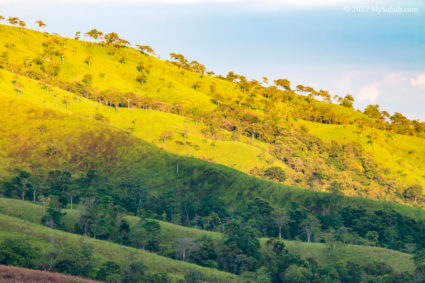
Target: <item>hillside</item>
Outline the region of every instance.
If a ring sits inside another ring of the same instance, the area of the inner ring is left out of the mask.
[[[128,47],[113,47],[102,44],[58,37],[29,30],[22,30],[2,25],[0,31],[4,43],[0,48],[4,56],[1,88],[6,95],[19,96],[55,109],[98,119],[124,130],[177,154],[197,157],[229,166],[249,174],[282,182],[289,185],[321,191],[334,190],[335,186],[344,194],[422,205],[420,195],[413,197],[406,190],[411,186],[424,184],[424,139],[382,130],[374,124],[372,129],[363,123],[373,120],[366,115],[347,107],[328,103],[274,88],[249,87],[245,89],[238,83],[189,70],[178,62],[166,62]],[[315,122],[299,113],[317,111],[334,117],[332,124]],[[275,166],[282,168],[286,177],[276,178],[266,170]],[[142,74],[145,78],[142,84],[136,78]],[[275,92],[279,99],[263,92]]]
[[[7,256],[0,256],[0,263],[25,267],[51,270],[111,282],[280,282],[411,282],[422,273],[418,258],[425,247],[425,212],[421,208],[425,203],[422,191],[425,180],[425,134],[420,123],[391,116],[388,121],[353,109],[350,96],[332,102],[330,95],[299,86],[293,91],[288,80],[276,80],[275,85],[262,84],[231,72],[225,77],[206,71],[202,64],[187,61],[181,54],[171,54],[172,61],[164,61],[152,56],[146,47],[137,50],[113,33],[103,35],[101,40],[82,41],[0,24],[0,239],[0,247]],[[137,279],[130,279],[134,269],[142,270]]]
[[[52,249],[52,245],[59,249],[63,249],[69,246],[89,246],[93,253],[93,261],[100,266],[108,261],[113,261],[120,265],[132,261],[136,262],[141,261],[146,265],[147,271],[153,273],[166,273],[168,277],[174,281],[184,278],[184,273],[191,270],[199,271],[207,277],[211,277],[209,281],[222,280],[225,282],[234,282],[235,276],[214,270],[175,260],[163,257],[144,251],[115,244],[108,242],[89,238],[43,227],[43,226],[26,222],[17,218],[4,215],[0,215],[0,228],[1,226],[0,238],[17,240],[22,239],[26,239],[27,243],[39,249],[37,257],[39,261],[45,253],[46,254]]]
[[[342,245],[337,247],[329,254],[328,246],[324,243],[306,243],[299,241],[285,241],[285,245],[287,246],[290,253],[306,258],[312,258],[324,267],[331,261],[341,261],[348,260],[361,265],[371,265],[375,262],[383,262],[389,265],[397,272],[412,272],[414,268],[409,255],[394,251],[369,246],[367,247],[356,245]],[[162,221],[157,220],[161,227],[161,245],[163,245],[168,249],[172,249],[173,243],[180,238],[187,238],[200,239],[204,237],[210,238],[217,242],[223,238],[223,234],[218,232],[214,232],[186,227]],[[32,222],[37,224],[42,222],[42,217],[47,214],[42,206],[23,201],[0,198],[0,213],[8,215]],[[65,230],[72,231],[72,227],[78,222],[78,217],[79,211],[66,209],[64,218],[65,226]],[[131,229],[135,228],[140,218],[133,216],[126,216],[125,218],[130,224]],[[262,246],[265,246],[267,239],[262,237],[261,242]]]

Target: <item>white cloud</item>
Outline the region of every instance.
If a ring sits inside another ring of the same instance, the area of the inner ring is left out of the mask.
[[[410,83],[412,86],[425,87],[425,73],[421,73],[419,74],[414,78],[410,78]]]
[[[361,87],[359,92],[358,99],[360,101],[368,100],[372,103],[374,103],[380,94],[378,90],[382,83],[378,81],[368,85]]]
[[[384,77],[383,82],[386,84],[394,85],[403,84],[408,80],[408,76],[404,73],[389,73]]]

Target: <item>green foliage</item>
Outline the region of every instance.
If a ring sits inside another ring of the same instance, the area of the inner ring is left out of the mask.
[[[284,182],[285,181],[287,177],[285,171],[283,171],[281,167],[276,166],[274,167],[267,168],[264,172],[264,175],[266,178],[280,182]]]
[[[0,264],[11,265],[31,268],[34,266],[38,256],[38,250],[30,245],[25,241],[18,239],[7,239],[0,242]]]
[[[113,32],[106,34],[94,29],[86,33],[95,41],[102,38],[101,44],[89,44],[56,36],[28,31],[18,39],[13,28],[0,26],[1,39],[14,44],[6,44],[0,59],[2,78],[1,82],[0,119],[2,126],[0,162],[1,193],[7,197],[44,203],[46,210],[36,223],[155,252],[264,281],[308,282],[316,278],[358,283],[363,273],[378,280],[384,273],[394,275],[388,267],[377,264],[365,268],[356,263],[345,261],[321,270],[316,263],[302,260],[288,252],[282,242],[269,242],[263,252],[258,237],[283,237],[311,242],[327,241],[329,254],[335,252],[334,242],[378,246],[410,252],[424,247],[423,213],[404,206],[341,196],[345,194],[424,205],[421,188],[424,167],[412,168],[419,164],[424,142],[412,137],[391,135],[388,131],[421,137],[425,135],[424,123],[411,121],[399,113],[389,116],[377,106],[367,107],[364,114],[353,110],[353,98],[350,94],[338,99],[339,106],[332,103],[328,92],[300,85],[295,89],[308,94],[306,98],[293,92],[287,79],[277,79],[274,86],[264,87],[259,82],[231,72],[226,77],[205,75],[206,67],[195,61],[189,61],[181,54],[171,54],[171,64],[146,54],[154,51],[148,46],[139,45],[140,52],[127,47],[130,43]],[[159,282],[168,281],[168,275],[162,272],[149,273],[136,261],[127,266],[113,259],[97,264],[92,247],[65,245],[47,255],[51,268],[59,271],[103,280],[131,282],[144,281]],[[160,223],[152,218],[192,227],[224,232],[224,238],[220,240],[182,236],[166,242]],[[331,191],[333,195],[299,190],[253,178],[216,164],[169,154],[139,138],[162,143],[163,148],[181,154],[194,156],[230,166],[273,181],[295,185],[317,191]],[[5,260],[22,265],[22,249],[9,249],[4,244]],[[192,270],[183,274],[187,282],[210,280],[204,274]],[[78,206],[78,215],[72,225],[67,225],[65,219],[73,218],[62,210]],[[126,220],[128,214],[141,216],[135,225]],[[354,135],[353,142],[348,142],[345,135]]]

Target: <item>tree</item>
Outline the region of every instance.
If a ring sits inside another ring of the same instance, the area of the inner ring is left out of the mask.
[[[213,239],[206,236],[201,236],[203,237],[199,240],[200,246],[199,248],[192,252],[192,261],[198,264],[214,268],[217,268],[218,266],[216,261],[217,257],[215,242]]]
[[[97,30],[98,29],[94,29],[90,30],[91,31],[85,33],[86,36],[90,37],[94,40],[97,41],[103,34],[102,32]]]
[[[201,64],[196,61],[191,61],[193,62],[190,62],[189,66],[190,70],[194,71],[195,72],[201,73],[203,75],[205,72],[206,68],[205,66]]]
[[[176,250],[178,256],[181,257],[183,262],[187,261],[190,259],[192,252],[196,251],[201,245],[201,244],[192,238],[185,237],[177,239],[173,245]]]
[[[407,199],[412,200],[416,202],[418,196],[422,196],[423,192],[423,189],[421,185],[417,184],[412,186],[411,186],[406,189],[403,194],[403,196]]]
[[[75,40],[79,40],[80,38],[81,32],[79,31],[78,30],[75,34],[74,38]]]
[[[378,244],[379,240],[379,233],[375,231],[368,231],[365,236],[366,238],[367,239],[376,246]]]
[[[22,86],[20,82],[17,80],[12,81],[14,82],[14,88],[17,93],[18,98],[19,98],[22,90]]]
[[[136,81],[141,84],[141,87],[143,87],[143,84],[146,82],[147,78],[146,74],[144,73],[139,74],[136,78]]]
[[[116,43],[115,45],[119,48],[122,47],[130,45],[130,42],[127,40],[120,38],[119,38]]]
[[[377,133],[373,132],[371,133],[368,135],[367,134],[367,138],[369,138],[369,143],[372,143],[373,149],[374,151],[376,148],[376,140],[377,142],[379,135],[378,137]]]
[[[277,87],[281,87],[282,88],[285,90],[289,91],[291,90],[290,85],[290,81],[286,79],[278,79],[274,81],[274,82]]]
[[[318,94],[318,95],[322,97],[324,102],[330,103],[332,102],[331,100],[331,96],[328,91],[322,90],[320,90]]]
[[[35,23],[38,25],[39,29],[40,29],[46,26],[46,25],[43,21],[39,20],[38,19]]]
[[[86,63],[87,64],[89,69],[90,69],[91,64],[93,60],[92,56],[89,56],[85,58],[84,63]]]
[[[19,239],[6,239],[0,241],[0,264],[27,267],[31,268],[34,264],[34,262],[37,258],[39,254],[39,251],[28,244],[25,240]]]
[[[283,209],[279,209],[274,215],[274,220],[275,222],[278,227],[278,238],[281,239],[282,237],[282,228],[286,226],[289,223],[290,219],[285,210]]]
[[[115,44],[119,39],[119,37],[117,33],[113,32],[112,32],[110,33],[109,33],[104,36],[104,40],[107,45],[110,46]]]
[[[0,21],[2,21],[6,19],[4,17],[0,15]]]
[[[286,179],[287,178],[286,173],[281,167],[277,166],[267,168],[264,172],[264,176],[271,180],[274,180],[280,182],[284,182]]]
[[[42,175],[38,174],[37,175],[33,174],[28,178],[28,182],[29,186],[33,192],[33,202],[35,202],[37,197],[37,193],[41,193],[46,186],[45,181]]]
[[[67,214],[60,211],[60,205],[59,200],[58,202],[56,198],[49,198],[47,213],[43,217],[41,220],[41,223],[46,226],[53,229],[62,229],[63,227],[63,217]]]
[[[95,269],[95,260],[93,256],[93,250],[92,246],[86,243],[82,243],[79,245],[64,245],[58,248],[58,254],[55,260],[54,269],[55,271],[70,274],[79,276],[88,277],[94,273]]]
[[[141,261],[133,261],[128,264],[129,265],[124,265],[123,270],[122,283],[127,283],[144,282],[148,282],[149,280],[148,276],[145,274],[147,269],[146,265]]]
[[[287,269],[283,274],[282,282],[293,283],[306,283],[311,282],[313,275],[311,271],[304,267],[295,265],[290,265]]]
[[[155,51],[153,50],[151,46],[146,45],[142,45],[136,44],[136,45],[141,53],[144,54],[148,54],[155,55]]]
[[[200,81],[196,81],[192,86],[193,87],[195,91],[200,87],[201,87],[201,82]]]
[[[320,224],[319,220],[315,217],[313,215],[309,214],[305,220],[301,223],[301,226],[302,230],[306,233],[307,238],[307,242],[311,242],[311,237],[319,230],[321,225]]]
[[[206,279],[203,273],[197,270],[192,269],[186,272],[185,273],[184,278],[186,283],[196,283],[205,282]]]
[[[342,184],[340,182],[334,181],[333,181],[328,189],[332,194],[336,194],[336,195],[341,193],[343,189]]]
[[[415,266],[415,277],[420,280],[415,281],[417,282],[423,282],[423,278],[425,278],[425,249],[420,249],[415,253],[413,257],[413,261]]]
[[[18,23],[18,24],[22,29],[26,27],[26,23],[24,21],[20,20]]]
[[[17,17],[9,17],[8,20],[9,24],[14,25],[18,24],[19,20],[19,18]]]
[[[120,282],[121,273],[121,269],[119,265],[115,262],[111,261],[106,261],[100,268],[97,274],[97,279],[100,280],[107,282]]]
[[[140,220],[134,228],[130,232],[130,240],[133,246],[144,250],[155,251],[159,251],[160,247],[160,237],[161,229],[160,225],[157,221],[151,220],[144,221]]]
[[[142,224],[143,229],[146,231],[146,236],[147,240],[145,248],[150,251],[159,251],[161,239],[160,238],[161,228],[160,224],[156,221],[152,220],[149,220]]]
[[[170,58],[172,59],[172,63],[178,66],[178,68],[183,67],[181,68],[186,68],[188,66],[187,59],[182,54],[170,53]]]
[[[364,113],[365,114],[371,118],[377,120],[381,120],[382,117],[381,114],[379,107],[380,106],[376,104],[374,105],[369,105],[365,108]]]
[[[353,109],[353,104],[354,100],[353,96],[351,94],[347,94],[346,96],[342,98],[343,97],[338,97],[339,106],[340,105],[349,108]]]
[[[165,140],[171,139],[173,135],[173,132],[169,130],[167,130],[163,132],[160,136],[160,138],[163,142],[164,144],[165,142]]]
[[[298,263],[300,261],[298,257],[291,255],[285,245],[284,241],[272,238],[267,241],[263,250],[261,264],[266,267],[267,270],[270,274],[271,282],[276,283],[281,282],[285,282],[282,277],[283,273],[290,265]]]
[[[144,62],[140,61],[137,65],[136,67],[137,71],[141,73],[147,71],[146,67],[145,66]]]

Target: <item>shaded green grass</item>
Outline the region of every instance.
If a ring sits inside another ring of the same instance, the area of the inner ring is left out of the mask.
[[[150,272],[166,272],[171,278],[178,279],[184,279],[184,271],[197,270],[201,272],[206,276],[216,278],[225,282],[236,282],[237,276],[228,273],[222,272],[212,269],[201,267],[196,265],[175,260],[144,251],[108,242],[85,237],[52,229],[13,217],[0,214],[0,238],[22,238],[27,237],[30,243],[42,249],[46,249],[50,242],[52,237],[62,241],[62,243],[72,245],[79,245],[84,242],[92,245],[94,250],[96,261],[100,262],[104,262],[108,260],[112,260],[121,264],[127,261],[131,257],[135,260],[140,260],[144,262]]]
[[[387,249],[375,247],[354,245],[344,245],[340,243],[336,243],[331,250],[327,244],[321,243],[309,243],[298,241],[291,241],[285,240],[285,243],[291,253],[298,255],[304,258],[313,258],[319,265],[323,266],[340,261],[351,261],[362,265],[366,265],[375,262],[384,262],[389,265],[397,272],[412,272],[414,268],[411,255]],[[223,238],[222,233],[208,231],[186,227],[162,221],[156,220],[160,223],[161,229],[161,244],[167,248],[171,248],[173,243],[180,238],[186,237],[195,239],[199,239],[203,237],[208,237],[217,242]],[[36,223],[40,223],[44,210],[42,206],[26,201],[0,198],[0,214],[5,214],[32,222]],[[77,220],[78,214],[77,210],[68,210],[64,210],[67,214],[64,219],[66,228],[73,227]],[[134,216],[126,216],[126,218],[132,228],[140,219]],[[264,246],[268,238],[261,238],[260,243]]]

